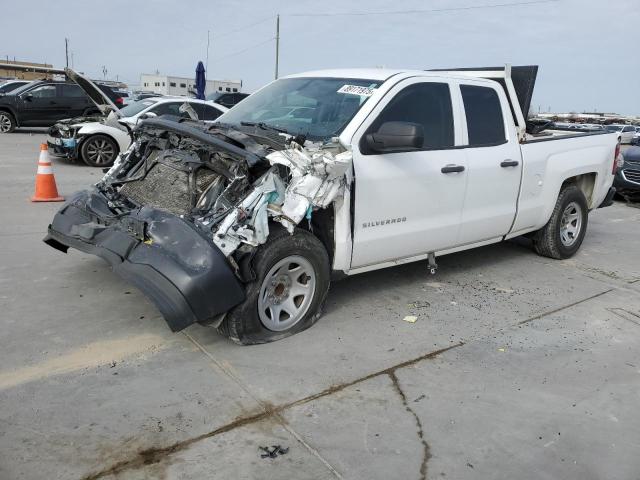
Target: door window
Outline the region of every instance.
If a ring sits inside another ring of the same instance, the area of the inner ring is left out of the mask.
[[[150,111],[157,114],[158,116],[165,115],[185,116],[179,110],[180,106],[183,102],[178,103],[176,102],[170,102],[168,103],[163,103],[154,107]]]
[[[411,85],[398,92],[372,124],[366,133],[376,133],[383,123],[393,121],[398,121],[416,123],[423,126],[424,134],[423,150],[446,149],[454,146],[454,125],[450,92],[448,84],[440,83],[425,82]],[[362,154],[371,154],[372,152],[363,151]]]
[[[468,142],[470,146],[485,146],[498,145],[506,142],[505,130],[501,104],[496,91],[492,88],[470,85],[461,85],[460,87],[466,114],[468,137]]]
[[[52,98],[56,96],[56,85],[46,85],[44,86],[38,87],[28,93],[34,98]]]
[[[198,114],[199,119],[202,120],[211,121],[217,119],[222,113],[217,109],[211,106],[205,105],[193,105],[195,110]]]
[[[82,89],[77,85],[62,85],[62,96],[65,97],[71,97],[80,98],[85,97],[85,95]]]

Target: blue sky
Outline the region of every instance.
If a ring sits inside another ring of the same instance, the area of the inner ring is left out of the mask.
[[[205,60],[208,29],[211,33],[208,78],[240,78],[249,92],[274,79],[275,15],[281,13],[280,75],[321,68],[348,67],[431,68],[512,64],[539,64],[540,68],[532,109],[567,111],[598,110],[640,115],[640,0],[560,0],[541,4],[438,12],[360,16],[292,16],[303,13],[383,12],[416,9],[437,9],[519,2],[524,0],[432,0],[391,2],[379,0],[364,2],[325,0],[274,1],[114,0],[98,2],[90,0],[29,0],[3,4],[0,17],[0,55],[22,60],[45,61],[64,67],[64,38],[68,36],[76,69],[101,78],[103,64],[111,76],[137,84],[142,72],[192,76],[198,60]]]

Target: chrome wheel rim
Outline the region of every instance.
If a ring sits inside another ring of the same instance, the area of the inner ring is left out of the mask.
[[[560,230],[560,236],[562,244],[566,247],[572,246],[577,240],[581,232],[582,220],[582,208],[575,202],[570,202],[565,208],[561,217]]]
[[[9,117],[5,114],[0,114],[0,132],[5,133],[9,132],[9,131],[11,127],[11,121]]]
[[[316,276],[314,268],[309,261],[300,256],[293,255],[285,258],[276,263],[269,271],[263,281],[259,292],[258,303],[258,311],[260,320],[264,327],[273,331],[283,331],[292,327],[300,321],[310,308],[314,296],[316,285]]]
[[[115,155],[115,149],[111,143],[104,139],[94,139],[89,141],[85,150],[87,158],[93,163],[98,165],[111,163]]]

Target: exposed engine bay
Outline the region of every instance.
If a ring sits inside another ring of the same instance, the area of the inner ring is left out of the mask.
[[[291,233],[303,219],[311,219],[314,209],[327,208],[345,186],[345,173],[351,164],[351,154],[335,142],[323,144],[306,141],[302,138],[281,134],[281,142],[258,143],[252,136],[230,128],[156,119],[146,121],[137,129],[133,145],[116,163],[97,186],[108,198],[118,213],[145,206],[169,212],[191,222],[208,235],[226,257],[240,249],[252,248],[264,243],[269,235],[269,219],[279,223]]]

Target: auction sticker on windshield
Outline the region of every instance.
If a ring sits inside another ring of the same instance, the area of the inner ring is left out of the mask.
[[[376,89],[371,87],[367,87],[354,85],[343,85],[336,93],[343,93],[356,95],[361,96],[369,97],[374,93]]]

